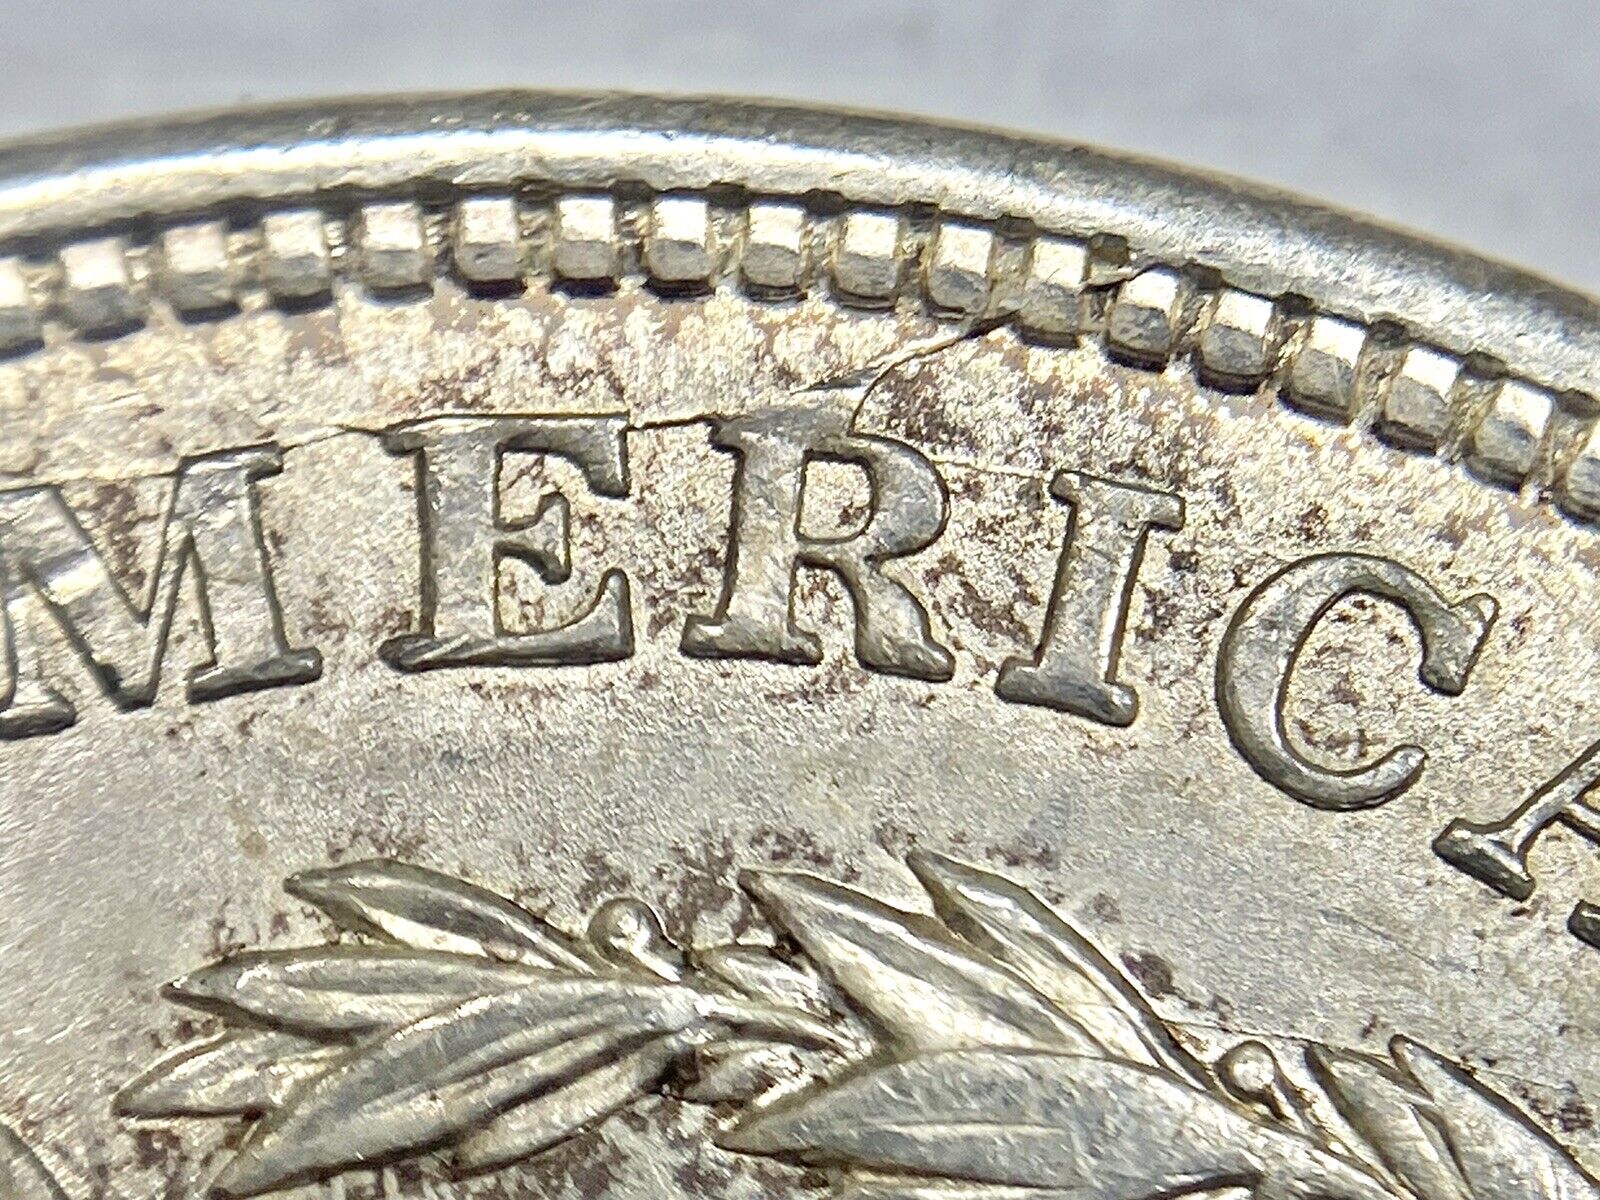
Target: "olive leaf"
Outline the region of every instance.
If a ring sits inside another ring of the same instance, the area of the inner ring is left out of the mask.
[[[739,880],[771,920],[796,940],[827,976],[884,1028],[904,1050],[915,1052],[984,1047],[1036,1048],[1086,1052],[1099,1051],[1098,1042],[1031,985],[930,918],[896,909],[854,890],[804,874],[746,872]]]
[[[719,1029],[745,1027],[756,1033],[832,1040],[833,1032],[806,1017],[756,1003],[735,1002],[687,987],[611,979],[547,980],[464,1002],[349,1050],[328,1069],[294,1090],[283,1105],[261,1121],[212,1186],[220,1196],[250,1196],[398,1154],[432,1150],[483,1125],[508,1108],[581,1079],[652,1040],[669,1036],[703,1039]]]
[[[798,1080],[804,1070],[804,1059],[793,1045],[754,1041],[720,1040],[698,1050],[695,1056],[696,1076],[679,1090],[679,1095],[687,1102],[705,1104],[755,1101],[777,1087]]]
[[[503,991],[550,977],[548,972],[519,964],[434,952],[340,945],[306,949],[244,952],[172,981],[166,988],[168,997],[185,1004],[312,1037],[346,1037],[373,1033],[409,1022],[464,999]]]
[[[307,1083],[273,1114],[261,1121],[212,1186],[223,1196],[250,1196],[405,1152],[427,1151],[483,1124],[509,1106],[572,1081],[658,1035],[686,1027],[698,1015],[684,996],[658,997],[659,988],[607,981],[582,980],[545,983],[472,1000],[423,1019],[348,1053],[330,1069]]]
[[[264,1030],[229,1034],[186,1048],[163,1060],[124,1087],[114,1101],[118,1115],[133,1117],[214,1116],[262,1114],[280,1105],[295,1085],[325,1069],[342,1048],[290,1034]]]
[[[851,1177],[843,1178],[831,1194],[833,1200],[1084,1200],[1080,1193],[1066,1190],[1004,1187],[993,1185],[977,1185],[919,1181],[902,1178]]]
[[[1108,1054],[1176,1072],[1204,1086],[1207,1080],[1205,1069],[1181,1046],[1131,982],[1084,937],[1030,893],[1005,878],[933,853],[913,852],[906,861],[928,893],[940,918],[953,930],[1017,971],[1025,980],[1071,1015]]]
[[[1011,880],[940,856],[916,853],[908,862],[933,902],[934,917],[906,911],[808,874],[755,872],[740,879],[787,945],[730,944],[685,952],[642,900],[608,900],[589,920],[589,944],[550,927],[498,895],[423,869],[381,860],[297,876],[289,886],[367,942],[239,954],[174,981],[168,995],[228,1020],[226,1033],[164,1059],[122,1090],[115,1104],[123,1116],[240,1115],[257,1119],[212,1188],[217,1197],[246,1197],[439,1150],[464,1174],[527,1160],[649,1094],[670,1089],[689,1102],[743,1104],[746,1116],[720,1139],[726,1148],[824,1165],[848,1200],[1241,1200],[1247,1191],[1272,1200],[1600,1200],[1594,1180],[1523,1113],[1468,1072],[1418,1044],[1396,1039],[1390,1061],[1316,1045],[1305,1051],[1309,1083],[1327,1096],[1309,1108],[1262,1044],[1243,1041],[1208,1069],[1193,1058],[1129,979],[1064,919]],[[61,1200],[26,1148],[0,1135],[0,1184],[11,1171],[23,1200]]]
[[[659,1087],[687,1048],[683,1039],[667,1038],[649,1042],[569,1083],[555,1088],[504,1113],[457,1144],[450,1159],[457,1173],[472,1174],[494,1170],[527,1159],[564,1141]]]
[[[852,1009],[846,997],[807,963],[800,965],[777,957],[773,947],[731,943],[696,953],[695,964],[710,979],[746,996],[804,1012],[829,1023],[839,1033],[841,1049],[848,1045],[851,1055],[865,1056],[873,1047],[873,1033]],[[714,1089],[721,1093],[721,1083]]]
[[[0,1196],[7,1200],[66,1200],[65,1195],[49,1171],[30,1148],[17,1135],[4,1125],[0,1123]]]
[[[714,947],[697,953],[695,959],[698,966],[726,984],[747,995],[764,998],[824,1017],[834,1013],[836,1009],[817,976],[800,970],[775,957],[770,947],[740,944],[736,943]]]
[[[937,1176],[986,1184],[1075,1191],[1104,1200],[1137,1200],[1150,1196],[1173,1196],[1237,1185],[1331,1200],[1392,1200],[1392,1194],[1375,1178],[1299,1136],[1255,1120],[1165,1072],[1119,1060],[1059,1054],[968,1050],[933,1054],[859,1073],[749,1116],[721,1138],[721,1145],[737,1151],[793,1157],[808,1163]]]
[[[1392,1063],[1319,1045],[1307,1048],[1307,1061],[1313,1076],[1357,1137],[1404,1186],[1423,1200],[1572,1200],[1595,1197],[1596,1182],[1567,1152],[1504,1097],[1485,1086],[1462,1067],[1414,1041],[1396,1037],[1391,1043]]]
[[[1444,1058],[1422,1044],[1396,1037],[1389,1046],[1395,1059],[1431,1100],[1447,1136],[1453,1158],[1473,1195],[1492,1200],[1592,1200],[1598,1183],[1565,1150],[1515,1106],[1474,1078],[1465,1068]]]
[[[1363,1055],[1312,1044],[1305,1054],[1313,1078],[1324,1090],[1359,1142],[1371,1148],[1379,1162],[1422,1200],[1471,1200],[1472,1193],[1458,1168],[1432,1102],[1392,1065]]]
[[[581,974],[592,970],[592,963],[573,941],[538,917],[497,894],[445,874],[388,859],[373,859],[340,866],[301,872],[284,882],[286,892],[319,908],[348,931],[379,937],[418,950],[476,954]]]

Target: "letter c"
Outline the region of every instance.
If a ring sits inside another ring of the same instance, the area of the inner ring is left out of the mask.
[[[1262,584],[1244,602],[1224,636],[1217,665],[1216,694],[1222,719],[1236,748],[1263,779],[1312,807],[1340,811],[1363,809],[1384,803],[1414,783],[1426,759],[1421,746],[1400,745],[1375,761],[1347,770],[1325,769],[1307,760],[1291,746],[1284,721],[1285,696],[1294,665],[1316,623],[1338,601],[1354,593],[1370,594],[1399,604],[1414,621],[1423,642],[1420,680],[1435,691],[1454,696],[1462,692],[1498,610],[1491,596],[1479,593],[1453,605],[1417,573],[1388,559],[1361,554],[1326,554],[1298,560]]]

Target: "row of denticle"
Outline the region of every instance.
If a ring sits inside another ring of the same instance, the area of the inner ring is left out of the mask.
[[[114,337],[140,327],[153,306],[164,305],[179,319],[212,320],[252,301],[303,307],[327,299],[339,280],[391,297],[425,292],[444,274],[475,290],[509,290],[536,278],[582,291],[603,291],[635,278],[664,293],[693,295],[727,285],[776,302],[824,288],[841,304],[868,309],[918,303],[949,319],[1010,321],[1027,337],[1053,342],[1096,336],[1117,359],[1153,369],[1187,363],[1210,385],[1243,393],[1269,388],[1292,406],[1325,419],[1368,426],[1390,443],[1459,460],[1477,476],[1499,485],[1547,490],[1563,510],[1583,518],[1600,517],[1600,432],[1547,391],[1445,352],[1296,301],[1240,291],[1202,273],[1168,265],[1134,266],[1122,241],[1013,232],[958,218],[920,220],[893,210],[859,209],[823,212],[786,198],[728,204],[696,194],[664,194],[638,201],[603,193],[576,193],[538,201],[504,195],[467,197],[445,207],[404,200],[369,203],[337,216],[312,206],[273,212],[243,226],[211,219],[173,225],[146,239],[106,235],[66,244],[52,255],[0,258],[0,351],[14,354],[42,344],[50,322],[87,336]]]

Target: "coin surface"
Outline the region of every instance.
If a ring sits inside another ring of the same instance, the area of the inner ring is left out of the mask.
[[[1337,1200],[1522,1200],[1595,1196],[1600,1086],[1600,812],[1600,605],[1600,307],[1544,280],[1270,192],[1074,147],[892,120],[721,102],[507,94],[270,110],[11,145],[0,164],[0,1197],[850,1197],[854,1200],[1142,1199],[1204,1192]]]

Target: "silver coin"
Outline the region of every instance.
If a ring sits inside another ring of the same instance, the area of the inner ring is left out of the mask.
[[[14,145],[0,154],[0,622],[0,1196],[43,1197],[847,1197],[856,1200],[1124,1199],[1253,1192],[1269,1200],[1566,1200],[1595,1195],[1600,1085],[1600,817],[1587,798],[1599,775],[1600,311],[1592,300],[1507,268],[1281,196],[1083,149],[913,123],[740,104],[512,94],[257,112]]]

